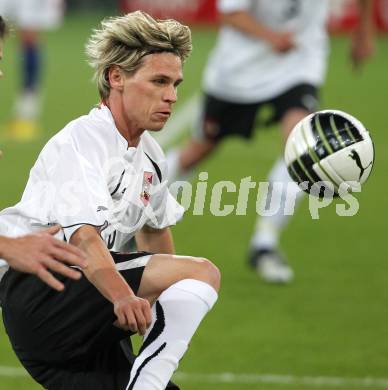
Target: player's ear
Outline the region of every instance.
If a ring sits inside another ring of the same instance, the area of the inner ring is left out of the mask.
[[[117,90],[122,91],[124,87],[124,79],[125,79],[123,70],[117,65],[112,65],[109,69],[108,73],[108,77],[109,83],[111,88]]]

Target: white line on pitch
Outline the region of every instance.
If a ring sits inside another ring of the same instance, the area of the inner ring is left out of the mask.
[[[0,367],[0,376],[15,377],[21,377],[28,376],[28,374],[25,369],[21,368],[21,367],[1,366]]]
[[[236,374],[232,373],[202,374],[177,372],[174,377],[177,381],[187,382],[210,383],[218,383],[247,385],[252,384],[271,384],[297,386],[315,386],[336,387],[340,388],[345,387],[383,388],[388,389],[388,378],[375,378],[371,377],[359,378],[333,377],[321,376],[300,376],[284,375],[262,374]]]
[[[174,377],[177,381],[188,382],[239,384],[243,385],[256,384],[262,384],[311,386],[342,387],[388,388],[388,378],[375,378],[371,377],[359,378],[333,377],[321,376],[299,376],[285,375],[263,374],[239,374],[229,373],[207,374],[177,372]],[[28,375],[24,369],[19,367],[4,366],[0,366],[0,376],[17,377],[24,377]]]
[[[189,98],[178,110],[174,111],[172,116],[162,131],[157,133],[152,133],[163,148],[169,147],[176,139],[180,135],[187,129],[188,125],[194,122],[199,105],[199,95],[200,94],[196,93]]]

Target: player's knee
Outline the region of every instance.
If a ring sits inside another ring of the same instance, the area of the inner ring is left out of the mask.
[[[194,277],[207,283],[211,285],[217,292],[220,288],[221,279],[221,275],[220,271],[217,266],[212,263],[212,262],[205,258],[199,258],[198,266],[194,272]]]
[[[211,154],[214,150],[218,144],[218,141],[210,140],[206,140],[201,146],[199,153],[200,153],[202,158],[204,158]]]
[[[183,171],[187,171],[192,168],[207,157],[209,155],[210,155],[217,145],[217,142],[209,141],[208,140],[200,141],[194,140],[196,141],[192,141],[182,150],[180,158],[181,160],[181,167]]]

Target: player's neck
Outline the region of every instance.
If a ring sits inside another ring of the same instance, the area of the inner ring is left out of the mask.
[[[103,103],[110,109],[115,125],[120,134],[124,137],[128,144],[128,147],[137,147],[140,141],[140,137],[145,130],[132,121],[125,115],[124,111],[119,108],[121,107],[112,103],[108,101]]]
[[[131,128],[126,126],[125,123],[121,126],[120,121],[116,121],[116,118],[115,121],[116,127],[120,134],[124,137],[128,144],[128,147],[137,147],[140,141],[141,134],[145,131],[140,129],[139,130],[131,131]]]

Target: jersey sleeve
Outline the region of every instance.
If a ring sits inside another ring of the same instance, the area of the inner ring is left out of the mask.
[[[218,12],[222,13],[226,13],[238,11],[246,11],[250,9],[252,1],[250,0],[218,0],[217,3],[217,8]]]
[[[79,152],[69,139],[68,141],[61,145],[54,169],[52,171],[51,180],[57,192],[55,199],[52,206],[52,214],[50,219],[55,223],[59,223],[63,228],[66,239],[69,241],[71,236],[77,229],[83,225],[89,225],[100,227],[106,224],[109,220],[108,213],[110,196],[103,169],[96,161],[91,161]]]

